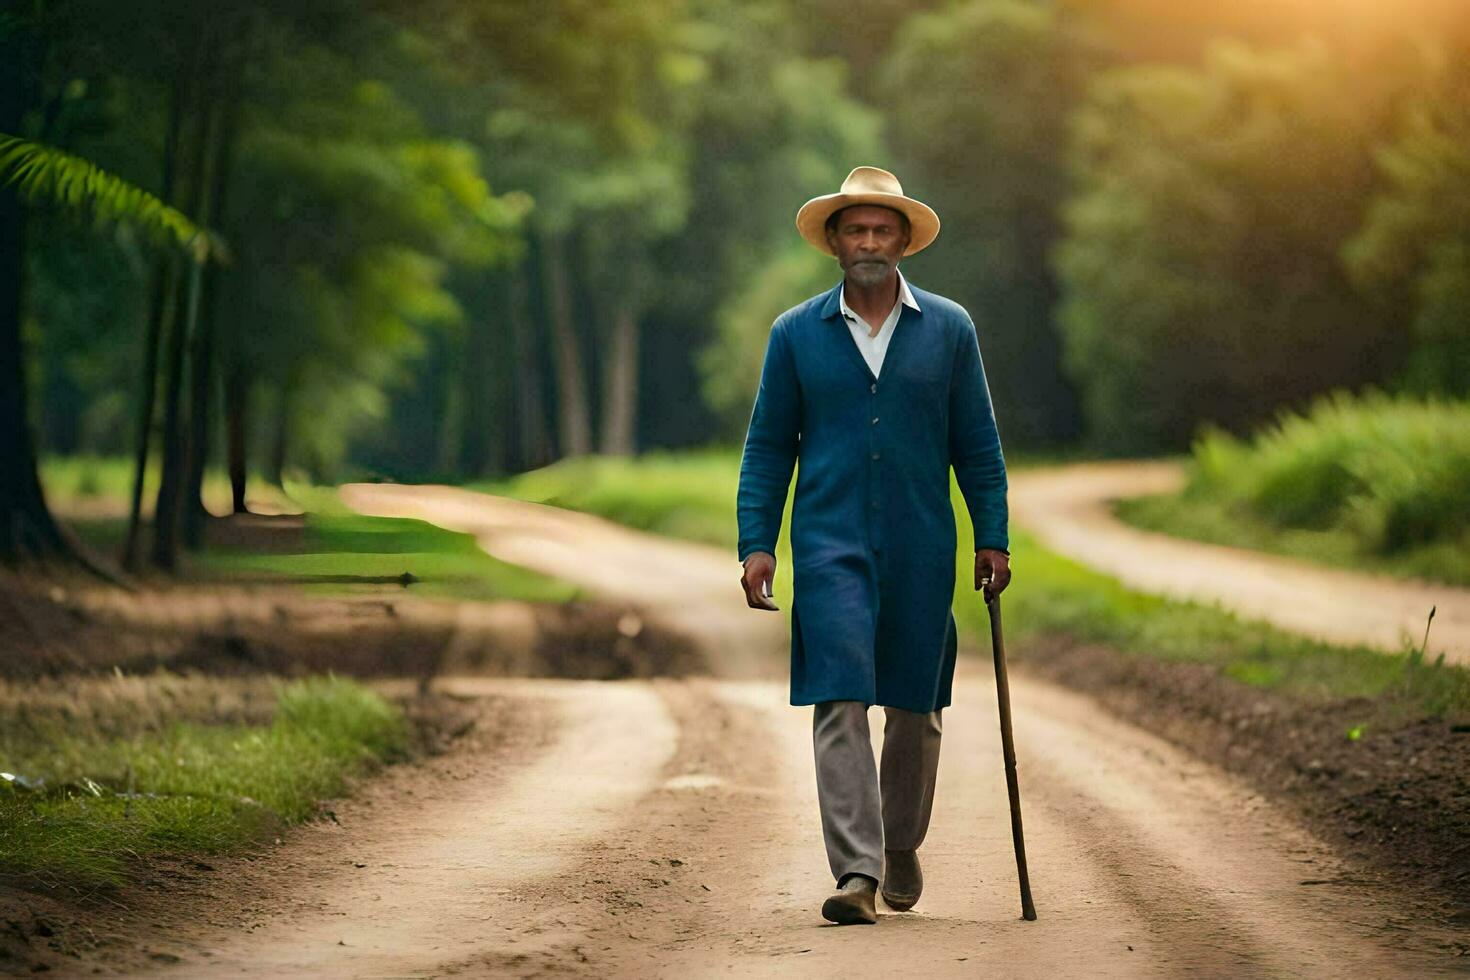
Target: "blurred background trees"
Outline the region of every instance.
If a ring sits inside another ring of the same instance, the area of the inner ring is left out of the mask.
[[[976,320],[1007,449],[1182,450],[1205,424],[1238,433],[1330,390],[1365,386],[1465,398],[1470,380],[1470,10],[1443,0],[1247,0],[1180,5],[1166,0],[961,0],[954,2],[731,0],[244,2],[22,0],[0,15],[0,129],[30,151],[0,160],[0,557],[62,548],[33,476],[37,454],[127,455],[134,464],[134,522],[123,553],[167,569],[200,534],[205,469],[228,471],[235,511],[248,507],[250,483],[298,471],[322,482],[354,475],[462,480],[520,472],[566,456],[736,442],[743,436],[770,320],[838,279],[836,266],[794,236],[794,210],[863,162],[888,167],[945,222],[938,244],[904,265],[913,282],[961,301]],[[60,160],[90,164],[135,206],[118,210],[95,194],[36,191],[37,174],[64,175]],[[157,234],[152,207],[171,208],[195,235]]]

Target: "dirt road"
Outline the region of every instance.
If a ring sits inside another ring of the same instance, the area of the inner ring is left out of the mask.
[[[713,665],[730,676],[684,680],[598,682],[455,679],[445,689],[484,702],[493,732],[424,767],[398,769],[337,810],[337,818],[298,831],[266,864],[238,865],[266,897],[174,931],[156,953],[190,976],[826,977],[852,974],[937,977],[1449,975],[1457,962],[1445,952],[1451,938],[1419,927],[1411,902],[1360,880],[1281,813],[1233,781],[1067,692],[1019,677],[1014,680],[1019,750],[1038,922],[1019,921],[991,679],[983,661],[962,661],[946,723],[939,787],[925,857],[926,892],[913,913],[885,913],[876,927],[829,927],[817,912],[831,884],[822,847],[811,761],[810,708],[791,708],[772,646],[785,628],[779,618],[743,609],[728,554],[664,541],[579,516],[574,540],[560,514],[442,488],[373,487],[347,490],[351,505],[379,514],[411,514],[475,532],[490,552],[609,591],[620,588],[618,557],[637,551],[677,615],[716,651],[742,650]],[[759,647],[743,647],[724,631],[758,637]]]
[[[1431,605],[1437,608],[1429,643],[1430,655],[1443,651],[1448,662],[1470,663],[1470,589],[1327,568],[1264,553],[1179,539],[1130,527],[1112,515],[1110,500],[1172,491],[1182,485],[1182,470],[1172,463],[1088,463],[1031,469],[1012,474],[1009,498],[1013,516],[1050,548],[1107,573],[1142,591],[1219,604],[1243,615],[1332,642],[1365,644],[1393,651],[1401,649],[1404,635],[1419,644]]]

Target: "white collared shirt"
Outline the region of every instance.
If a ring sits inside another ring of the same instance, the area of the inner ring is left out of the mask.
[[[858,348],[875,377],[879,376],[886,352],[901,314],[902,307],[906,305],[918,311],[919,307],[902,272],[898,270],[899,288],[898,300],[875,335],[870,335],[871,325],[848,306],[845,300],[845,281],[839,292],[840,310]]]

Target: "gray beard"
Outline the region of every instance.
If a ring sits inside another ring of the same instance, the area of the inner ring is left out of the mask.
[[[846,272],[855,284],[867,287],[880,285],[884,280],[892,267],[886,262],[874,262],[865,261],[852,264]]]

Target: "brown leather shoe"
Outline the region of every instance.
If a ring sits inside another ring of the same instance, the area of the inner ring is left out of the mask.
[[[907,911],[917,903],[922,892],[923,878],[916,850],[886,850],[882,883],[882,895],[885,902],[896,911]]]
[[[860,874],[847,875],[836,892],[823,903],[822,912],[824,918],[838,924],[873,924],[878,922],[875,903],[876,887],[872,879]]]

